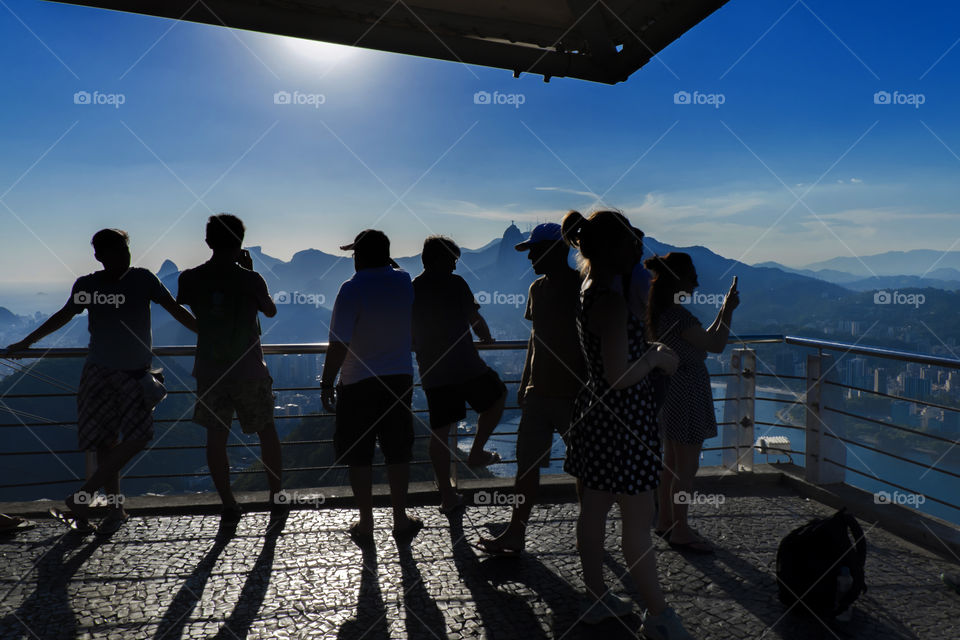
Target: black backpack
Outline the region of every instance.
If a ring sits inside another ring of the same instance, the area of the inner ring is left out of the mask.
[[[801,600],[796,609],[810,612],[826,621],[832,621],[836,615],[847,609],[866,588],[864,574],[866,544],[863,532],[857,520],[843,508],[831,517],[816,519],[790,532],[781,542],[778,548],[776,560],[776,574],[780,601],[790,607]],[[852,579],[852,586],[837,603],[837,578],[846,566]]]

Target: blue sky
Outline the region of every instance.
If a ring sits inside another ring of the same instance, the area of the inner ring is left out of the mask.
[[[392,236],[396,255],[414,254],[428,233],[448,233],[466,247],[483,245],[514,220],[524,229],[535,221],[556,220],[569,208],[620,207],[648,234],[674,245],[698,244],[749,263],[775,259],[794,267],[830,257],[911,248],[960,249],[960,223],[957,211],[960,135],[957,123],[960,9],[954,2],[924,2],[922,12],[894,2],[733,0],[618,86],[510,74],[504,71],[31,0],[0,0],[0,75],[2,79],[0,179],[0,282],[65,282],[96,268],[88,243],[93,231],[109,225],[130,230],[134,258],[153,270],[167,257],[186,267],[206,259],[202,228],[210,212],[233,211],[248,223],[248,241],[283,259],[308,246],[331,252],[365,226],[377,226]],[[474,104],[477,91],[522,95],[521,106]],[[274,104],[277,91],[322,97],[323,104]],[[722,94],[723,105],[674,103],[679,90],[698,96]],[[878,90],[897,96],[922,96],[923,104],[874,104]],[[74,103],[74,94],[98,96],[122,95],[123,105]]]

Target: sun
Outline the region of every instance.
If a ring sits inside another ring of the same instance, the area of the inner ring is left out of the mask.
[[[340,63],[358,54],[357,48],[348,46],[291,37],[282,38],[284,48],[290,55],[307,64],[325,67]]]

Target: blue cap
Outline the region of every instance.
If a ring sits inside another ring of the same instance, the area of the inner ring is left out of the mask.
[[[531,246],[540,243],[553,243],[562,241],[561,225],[555,223],[542,223],[535,227],[527,240],[516,245],[515,248],[518,251],[528,250]]]

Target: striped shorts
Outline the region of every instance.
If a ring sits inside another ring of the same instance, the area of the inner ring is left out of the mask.
[[[114,369],[91,363],[86,363],[82,372],[77,399],[79,450],[91,450],[116,443],[121,433],[124,441],[133,440],[149,440],[153,438],[153,421],[152,408],[144,401],[142,385],[133,372]]]

